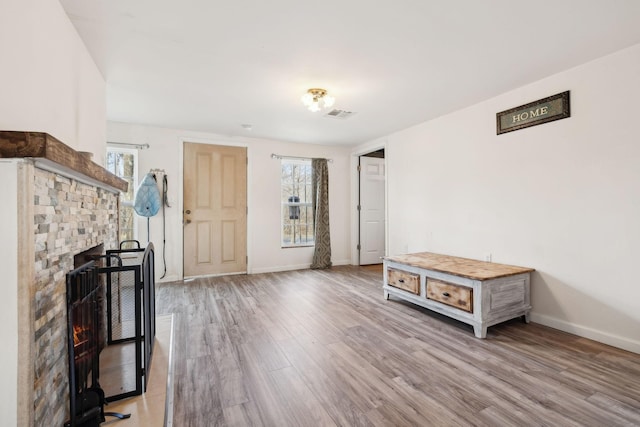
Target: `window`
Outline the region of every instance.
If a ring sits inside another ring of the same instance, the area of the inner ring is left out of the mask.
[[[297,160],[283,159],[281,164],[282,170],[281,174],[282,236],[282,247],[314,246],[314,230],[312,206],[312,169],[310,160]]]
[[[135,212],[133,207],[134,201],[134,194],[137,181],[137,150],[108,147],[106,159],[106,169],[110,172],[128,182],[128,192],[120,194],[119,219],[119,241],[130,240],[136,239],[136,229]]]

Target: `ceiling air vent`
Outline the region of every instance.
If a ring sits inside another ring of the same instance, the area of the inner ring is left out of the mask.
[[[344,110],[336,109],[334,109],[324,115],[327,117],[341,119],[346,119],[357,113],[353,112]]]

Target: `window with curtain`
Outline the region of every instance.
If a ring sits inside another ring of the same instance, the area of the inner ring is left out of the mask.
[[[128,190],[126,193],[120,192],[119,215],[119,241],[130,240],[136,239],[137,235],[136,224],[133,205],[134,203],[134,194],[137,182],[137,151],[132,149],[127,149],[108,147],[107,151],[105,168],[110,172],[128,182]]]
[[[315,243],[312,201],[312,173],[311,160],[281,159],[281,247],[313,246]]]

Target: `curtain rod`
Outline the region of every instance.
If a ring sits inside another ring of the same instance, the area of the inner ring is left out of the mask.
[[[107,141],[108,146],[109,145],[116,145],[133,147],[139,149],[147,149],[151,147],[148,143],[142,144],[127,143],[117,142]]]
[[[285,156],[276,154],[272,154],[271,157],[273,159],[285,159],[304,160],[312,160],[312,158],[307,157],[289,156]],[[326,160],[331,163],[333,163],[333,159],[328,158],[324,160]]]

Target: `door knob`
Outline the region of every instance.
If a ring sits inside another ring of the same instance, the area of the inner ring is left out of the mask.
[[[186,210],[185,212],[186,214],[190,214],[192,212],[190,210]]]
[[[191,222],[191,220],[187,219],[184,221],[185,225],[192,223]]]

